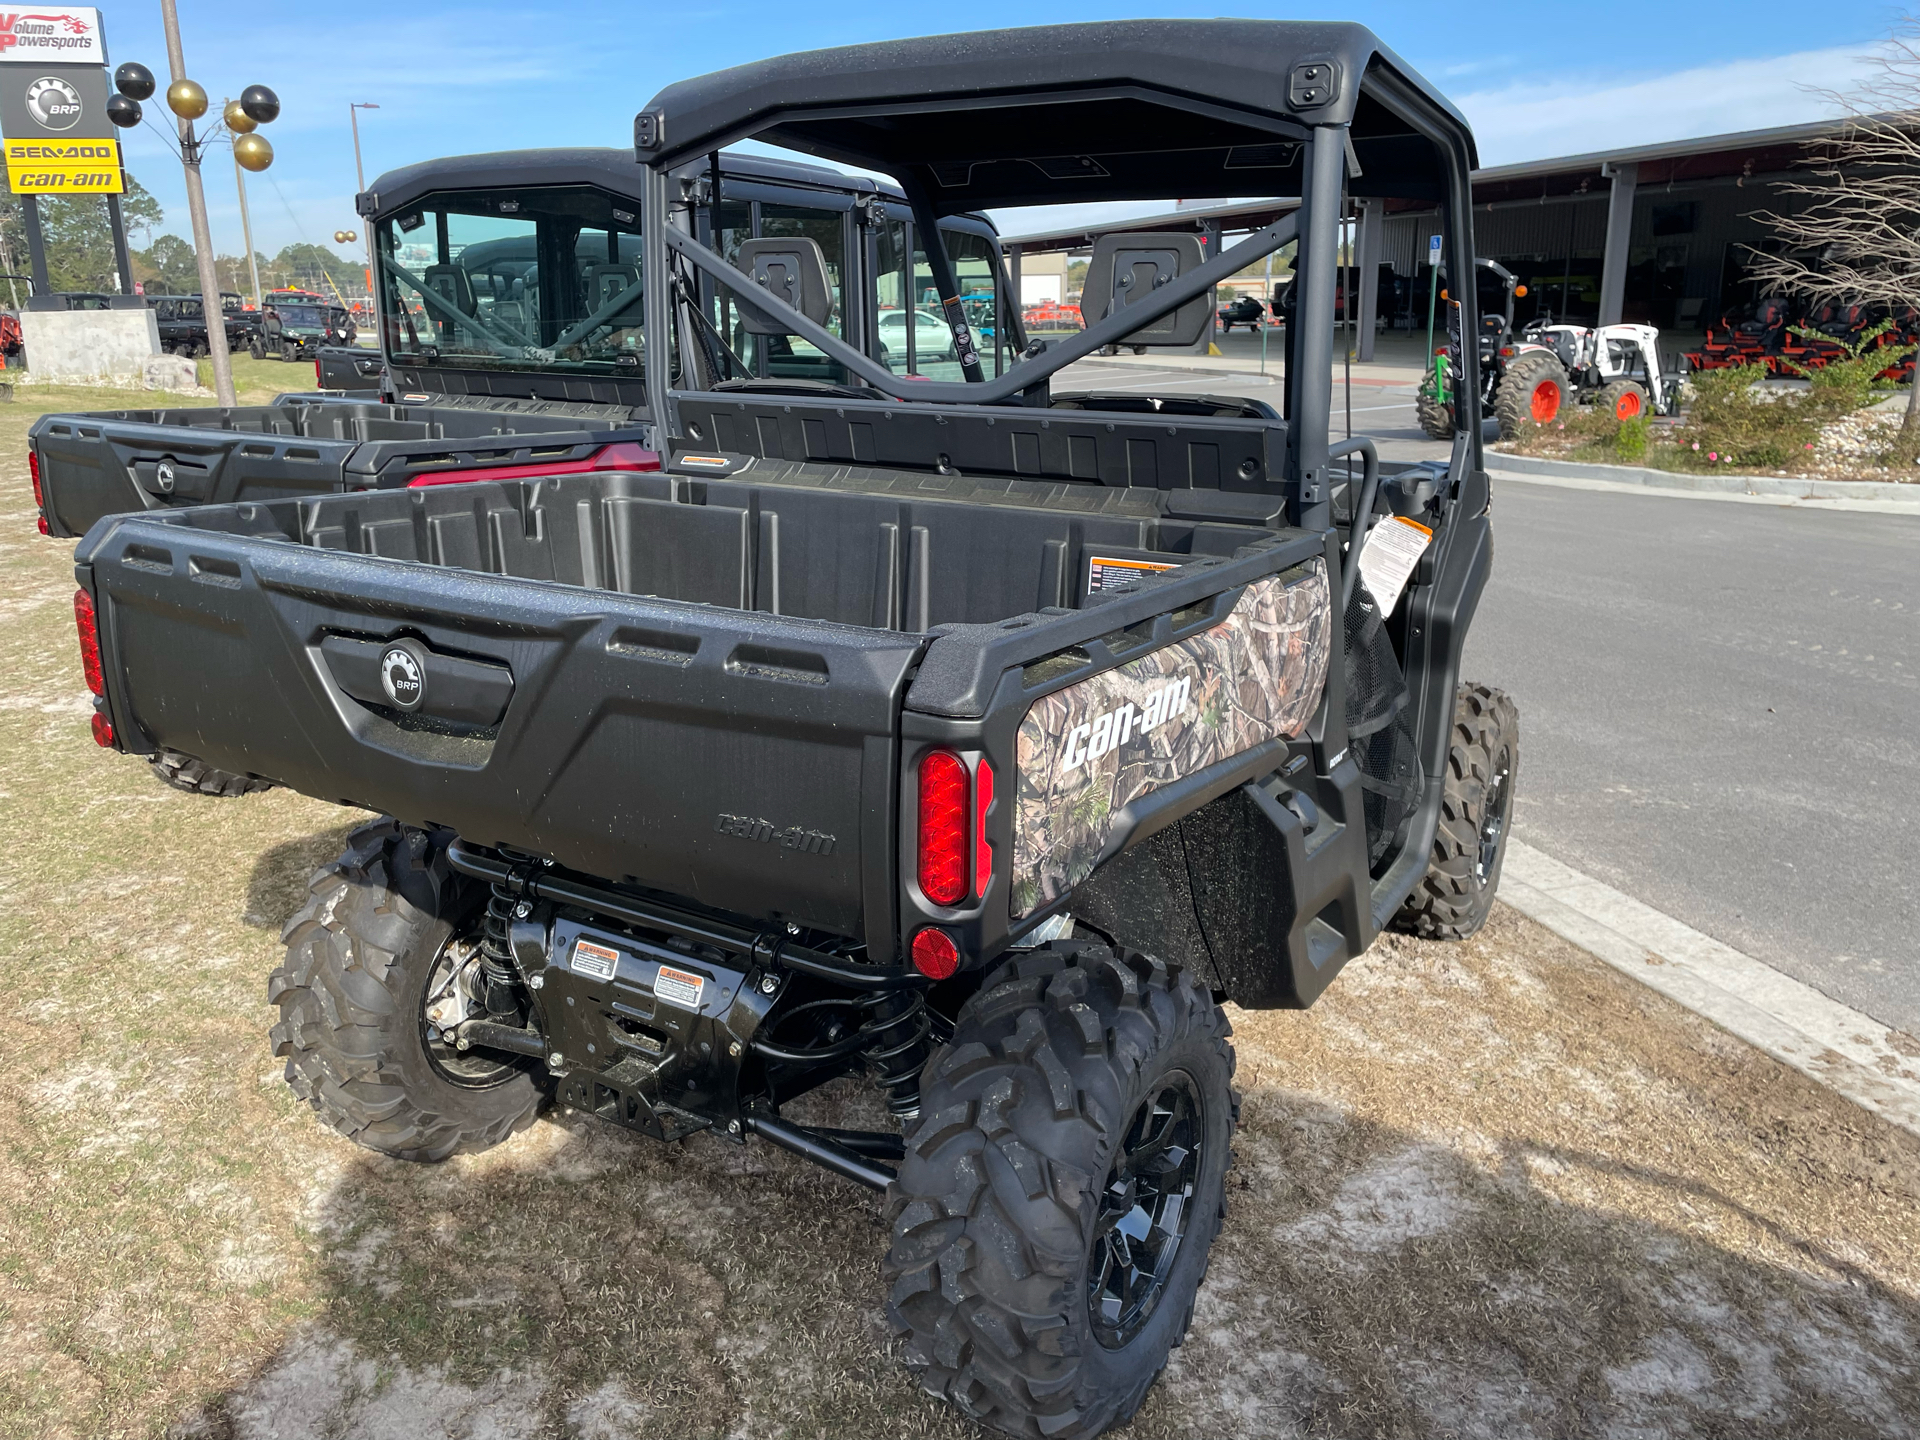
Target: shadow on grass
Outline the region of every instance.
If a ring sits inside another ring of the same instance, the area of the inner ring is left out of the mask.
[[[247,925],[277,933],[307,899],[309,883],[315,871],[344,852],[346,837],[369,817],[357,814],[351,822],[273,846],[259,855],[250,876],[243,918]]]
[[[1248,1096],[1227,1222],[1187,1340],[1127,1434],[1138,1436],[1598,1435],[1840,1437],[1913,1435],[1920,1420],[1920,1303],[1781,1219],[1757,1214],[1697,1176],[1519,1141],[1477,1164],[1407,1133],[1351,1119],[1314,1098],[1268,1087]],[[976,1436],[984,1433],[915,1389],[892,1353],[876,1266],[887,1237],[873,1197],[782,1152],[701,1135],[668,1147],[569,1112],[548,1117],[491,1153],[424,1168],[357,1153],[325,1202],[312,1252],[315,1322],[178,1432],[243,1440],[353,1434],[488,1436]],[[1535,1182],[1544,1173],[1565,1186],[1628,1180],[1652,1207],[1683,1200],[1712,1223],[1686,1232],[1608,1204],[1570,1205]],[[845,1081],[811,1119],[870,1124],[866,1092]]]

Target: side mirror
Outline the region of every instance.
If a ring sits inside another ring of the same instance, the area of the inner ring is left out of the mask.
[[[1096,243],[1084,281],[1082,311],[1089,327],[1144,298],[1205,262],[1198,235],[1141,233],[1104,235]],[[1194,345],[1211,325],[1213,305],[1209,296],[1203,295],[1127,337],[1124,343],[1157,347],[1184,347]]]
[[[782,238],[764,237],[744,242],[734,263],[752,282],[737,288],[735,296],[746,332],[758,335],[785,335],[791,333],[787,323],[752,304],[752,288],[758,285],[817,324],[825,326],[832,310],[832,291],[821,246],[810,238]]]

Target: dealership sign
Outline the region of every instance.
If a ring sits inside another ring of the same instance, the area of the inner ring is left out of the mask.
[[[0,11],[0,136],[4,137],[7,188],[14,194],[121,194],[124,189],[119,135],[106,113],[109,90],[105,48],[97,8]]]
[[[0,10],[0,63],[105,64],[106,55],[101,36],[99,11],[92,7],[16,11]]]
[[[123,189],[119,141],[114,139],[49,143],[13,140],[4,141],[8,187],[13,193],[88,194],[120,194]]]

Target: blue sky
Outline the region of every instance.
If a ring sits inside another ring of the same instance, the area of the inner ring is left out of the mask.
[[[264,131],[276,147],[274,168],[249,184],[255,247],[270,253],[297,239],[329,244],[335,229],[358,228],[349,100],[379,103],[360,118],[367,177],[412,161],[451,153],[560,144],[629,145],[633,112],[669,81],[786,51],[952,30],[1154,15],[1353,19],[1365,23],[1464,109],[1487,165],[1813,119],[1830,109],[1808,86],[1847,90],[1861,72],[1859,60],[1896,20],[1894,7],[1851,0],[1701,0],[1625,6],[1525,3],[1354,3],[1305,11],[1262,4],[1108,2],[1096,7],[1039,0],[980,0],[958,8],[874,3],[870,0],[701,0],[506,6],[426,0],[399,5],[308,6],[180,0],[187,69],[217,99],[258,81],[280,92],[285,113]],[[127,165],[167,208],[166,231],[189,234],[179,164],[146,128],[127,134]],[[144,1],[102,8],[113,61],[141,60],[166,80],[158,3]],[[212,225],[221,252],[242,250],[231,165],[222,157],[205,169]]]

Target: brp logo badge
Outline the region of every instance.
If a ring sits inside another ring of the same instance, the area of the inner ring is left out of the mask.
[[[54,77],[42,77],[28,87],[26,98],[29,111],[34,120],[44,128],[55,131],[65,131],[77,124],[82,117],[82,102],[77,90],[65,81]]]
[[[162,494],[172,494],[176,484],[176,473],[172,463],[163,460],[157,464],[155,472],[155,483]]]
[[[385,693],[396,708],[410,712],[418,709],[424,700],[424,668],[418,647],[405,643],[388,646],[380,661],[381,682]]]

